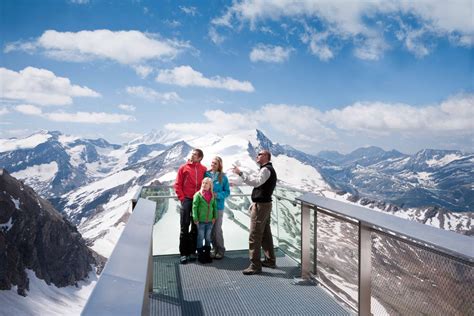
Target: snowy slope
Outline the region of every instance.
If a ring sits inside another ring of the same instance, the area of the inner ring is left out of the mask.
[[[98,278],[94,272],[91,272],[88,279],[84,281],[79,281],[77,286],[70,286],[62,288],[58,288],[53,285],[47,285],[44,280],[38,279],[32,270],[27,270],[30,290],[27,297],[20,296],[16,292],[16,286],[10,290],[0,292],[0,315],[8,316],[15,315],[59,315],[80,315],[80,314],[97,282]]]

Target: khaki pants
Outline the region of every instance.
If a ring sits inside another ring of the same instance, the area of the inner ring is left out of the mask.
[[[224,210],[218,210],[217,212],[218,216],[213,227],[212,234],[212,243],[216,254],[218,253],[222,255],[226,254],[225,253],[224,239],[223,235],[222,226],[224,214]]]
[[[260,256],[261,250],[259,249],[263,248],[265,259],[275,264],[275,257],[270,222],[271,224],[271,219],[272,201],[267,203],[253,203],[250,214],[251,218],[249,240],[249,253],[252,269],[261,269],[262,266]]]

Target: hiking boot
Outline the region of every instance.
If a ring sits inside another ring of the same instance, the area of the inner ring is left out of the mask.
[[[197,260],[198,258],[199,257],[195,254],[197,253],[193,253],[188,256],[188,261],[193,262]]]
[[[245,275],[249,275],[260,274],[262,271],[262,269],[255,268],[251,266],[249,266],[249,267],[241,272]]]
[[[261,261],[262,266],[265,267],[273,269],[277,268],[276,267],[276,263],[272,261],[266,259],[266,260]]]
[[[181,256],[180,259],[180,264],[186,264],[188,263],[188,259],[187,256]]]

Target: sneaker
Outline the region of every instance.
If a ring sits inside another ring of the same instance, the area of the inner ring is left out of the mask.
[[[219,260],[223,258],[223,255],[219,253],[217,253],[214,255],[214,259],[215,259]]]
[[[241,272],[245,275],[249,275],[260,274],[262,271],[261,267],[260,269],[253,268],[252,266],[249,266],[249,267]]]
[[[186,264],[188,263],[188,259],[187,256],[181,256],[180,259],[180,264]]]
[[[276,263],[269,260],[264,260],[262,261],[261,262],[262,266],[265,267],[273,269],[277,268],[276,267]]]

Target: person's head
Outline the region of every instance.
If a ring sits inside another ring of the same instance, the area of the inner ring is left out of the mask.
[[[256,160],[256,161],[259,165],[263,165],[267,163],[271,160],[271,153],[267,150],[260,150],[257,155]]]
[[[191,152],[191,156],[190,160],[193,162],[200,162],[203,158],[203,151],[200,149],[196,148]]]
[[[212,192],[213,188],[212,178],[206,177],[202,180],[201,189],[201,194],[204,191],[208,191]]]
[[[218,180],[221,184],[222,180],[223,163],[222,158],[218,157],[220,156],[215,156],[212,161],[211,163],[211,167],[212,171],[217,172],[219,173],[218,178]]]
[[[211,163],[211,167],[212,171],[222,172],[223,168],[223,164],[222,160],[219,156],[215,156],[212,161]]]

